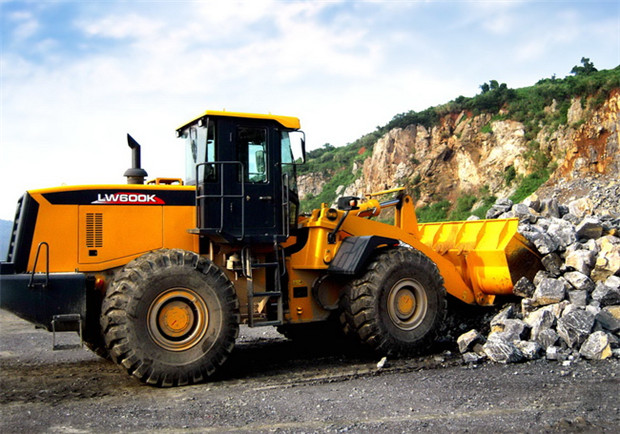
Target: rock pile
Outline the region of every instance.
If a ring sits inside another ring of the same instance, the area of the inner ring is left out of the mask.
[[[532,282],[523,277],[515,285],[514,294],[521,297],[521,302],[506,305],[490,322],[490,332],[486,337],[474,328],[458,337],[457,342],[465,362],[477,362],[487,358],[496,362],[508,363],[541,358],[565,362],[583,357],[589,359],[604,359],[614,356],[620,358],[620,218],[612,214],[596,216],[578,199],[567,206],[559,205],[555,199],[539,201],[532,199],[520,204],[513,204],[509,199],[501,199],[487,212],[487,218],[520,218],[519,232],[536,247],[541,255],[544,269],[538,272]]]

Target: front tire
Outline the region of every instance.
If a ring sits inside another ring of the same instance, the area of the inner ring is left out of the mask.
[[[356,338],[364,344],[379,353],[386,354],[410,354],[417,353],[427,348],[437,336],[445,318],[447,307],[445,291],[442,278],[435,264],[420,251],[403,248],[385,250],[377,254],[363,275],[349,283],[341,300],[342,315],[341,320],[345,333]]]
[[[218,267],[210,261],[192,252],[175,249],[150,252],[134,260],[125,266],[108,290],[102,308],[101,324],[107,348],[113,360],[143,382],[158,386],[171,386],[197,383],[211,376],[225,361],[232,351],[239,331],[239,305],[232,283]]]

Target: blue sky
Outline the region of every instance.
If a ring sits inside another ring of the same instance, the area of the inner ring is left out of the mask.
[[[471,97],[479,92],[479,85],[493,79],[515,88],[534,84],[538,79],[552,76],[565,77],[584,55],[600,70],[620,65],[620,3],[616,1],[244,1],[0,1],[1,58],[0,169],[0,219],[12,219],[17,198],[27,189],[67,184],[124,183],[122,175],[131,162],[124,135],[129,131],[143,146],[142,164],[151,176],[183,176],[183,148],[174,137],[175,128],[206,109],[275,113],[299,117],[311,148],[330,143],[339,147],[388,122],[395,114],[441,104],[462,95]]]

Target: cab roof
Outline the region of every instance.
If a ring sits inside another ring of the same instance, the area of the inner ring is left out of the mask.
[[[179,131],[188,126],[205,117],[211,117],[215,116],[222,117],[249,118],[247,119],[259,119],[274,120],[286,128],[295,129],[300,129],[300,123],[299,119],[295,117],[266,114],[260,114],[236,112],[220,111],[207,110],[205,112],[179,127],[176,131]]]

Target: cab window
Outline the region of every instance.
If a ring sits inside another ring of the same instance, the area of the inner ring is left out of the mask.
[[[265,128],[243,127],[239,127],[237,133],[237,147],[239,155],[239,161],[243,162],[244,172],[244,181],[251,183],[266,183],[268,178],[267,169],[267,134]]]
[[[207,122],[207,126],[202,126],[194,125],[184,131],[182,137],[185,141],[186,147],[186,180],[186,184],[191,185],[196,185],[196,165],[201,163],[210,162],[214,162],[216,158],[215,145],[215,129],[212,122]],[[216,181],[216,171],[214,165],[207,164],[199,166],[198,175],[199,179],[204,182],[212,182]]]

